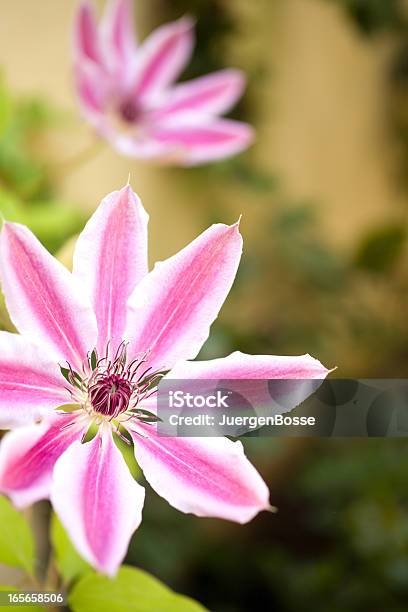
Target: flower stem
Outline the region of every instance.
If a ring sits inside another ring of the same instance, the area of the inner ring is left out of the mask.
[[[52,548],[49,555],[49,557],[45,576],[44,583],[44,588],[51,590],[58,589],[60,581],[60,578],[56,568],[54,554]]]

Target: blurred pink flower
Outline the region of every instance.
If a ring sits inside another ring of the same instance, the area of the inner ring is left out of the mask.
[[[196,379],[221,379],[324,378],[328,371],[309,355],[290,357],[252,356],[237,352],[220,360],[191,362],[204,343],[233,282],[241,255],[242,241],[237,225],[214,224],[178,253],[147,272],[147,215],[136,195],[127,187],[106,197],[86,225],[77,242],[72,273],[52,257],[24,225],[4,223],[0,238],[0,273],[8,311],[20,335],[0,331],[0,428],[17,428],[5,436],[0,445],[0,491],[9,496],[19,508],[48,496],[81,555],[101,571],[113,575],[124,557],[131,535],[140,523],[145,491],[132,477],[113,438],[126,430],[133,439],[136,459],[152,487],[175,508],[194,515],[218,517],[244,523],[269,506],[268,490],[260,475],[245,457],[242,444],[225,438],[189,438],[159,437],[156,422],[147,422],[145,410],[154,413],[156,400],[150,389],[158,380],[159,372],[170,369],[169,377]],[[90,442],[83,439],[92,424],[97,426],[97,435]],[[60,407],[70,403],[70,412]]]
[[[77,88],[82,109],[87,119],[120,153],[133,157],[155,159],[180,165],[194,165],[225,158],[246,149],[253,140],[253,130],[248,124],[219,117],[233,106],[242,94],[245,83],[244,75],[236,69],[226,69],[186,82],[175,85],[174,83],[191,57],[193,46],[193,21],[187,17],[159,27],[138,47],[132,27],[132,6],[130,0],[114,0],[108,5],[100,25],[96,21],[92,6],[85,1],[81,4],[76,18],[74,44],[74,63]]]

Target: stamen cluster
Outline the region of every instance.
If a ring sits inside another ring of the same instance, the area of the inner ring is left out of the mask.
[[[68,368],[61,368],[62,373],[71,386],[70,392],[74,402],[79,404],[92,416],[101,416],[110,421],[122,415],[133,416],[145,420],[152,416],[150,412],[137,408],[140,401],[149,397],[156,392],[156,388],[164,372],[152,372],[150,367],[143,369],[143,365],[146,361],[146,354],[138,357],[127,363],[127,345],[123,341],[118,348],[114,357],[110,358],[110,349],[108,344],[104,357],[99,357],[96,349],[89,353],[87,359],[82,368],[82,375],[76,373],[68,363]]]

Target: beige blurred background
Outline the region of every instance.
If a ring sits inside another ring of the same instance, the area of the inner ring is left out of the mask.
[[[258,108],[257,130],[258,140],[251,153],[264,169],[272,167],[280,172],[290,197],[312,198],[321,204],[322,223],[333,241],[346,246],[367,221],[367,214],[373,222],[393,203],[404,197],[396,187],[392,174],[394,152],[384,120],[384,66],[394,46],[383,37],[380,41],[365,40],[351,25],[339,7],[323,0],[260,0],[251,3],[244,0],[223,3],[238,22],[237,33],[227,41],[226,62],[251,71],[261,57],[267,68],[263,76],[250,86],[250,99]],[[106,147],[97,158],[60,183],[65,196],[91,210],[106,193],[121,186],[130,175],[133,188],[139,192],[152,217],[151,230],[152,258],[164,257],[188,241],[207,224],[204,218],[201,223],[199,210],[205,209],[208,196],[226,203],[232,214],[225,221],[230,222],[243,212],[243,234],[252,234],[251,229],[262,214],[258,195],[255,203],[248,191],[219,192],[216,184],[203,195],[174,178],[171,171],[120,157]],[[0,22],[0,57],[11,87],[21,93],[40,93],[55,102],[59,107],[75,114],[77,107],[72,81],[69,31],[77,3],[73,0],[15,0],[11,2],[2,0],[3,16]],[[84,123],[75,123],[75,130],[69,125],[47,143],[56,159],[62,159],[87,146],[93,135]],[[159,2],[136,2],[138,30],[143,33],[155,24],[155,9]],[[178,232],[169,231],[176,217]]]

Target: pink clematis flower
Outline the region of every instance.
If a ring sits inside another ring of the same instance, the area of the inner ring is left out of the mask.
[[[187,17],[159,27],[138,47],[132,27],[132,8],[130,0],[113,0],[108,6],[100,26],[96,21],[92,6],[84,1],[78,10],[74,34],[74,62],[76,83],[82,110],[87,120],[121,153],[131,157],[155,159],[180,165],[195,165],[230,156],[248,147],[253,138],[253,129],[245,123],[219,117],[233,106],[241,95],[245,85],[244,75],[236,69],[226,69],[186,82],[174,84],[190,58],[193,47],[193,21]]]
[[[178,253],[147,272],[147,215],[135,193],[127,186],[105,198],[86,225],[76,244],[72,274],[49,254],[26,226],[5,222],[0,235],[0,269],[2,286],[11,318],[20,334],[0,332],[0,427],[16,429],[6,434],[0,445],[0,492],[9,496],[18,508],[48,497],[81,555],[102,572],[113,575],[124,557],[131,535],[140,524],[145,490],[132,477],[114,439],[127,433],[133,443],[136,459],[154,490],[180,511],[201,516],[218,517],[244,523],[269,506],[267,485],[245,456],[241,443],[224,438],[175,438],[158,436],[156,422],[149,422],[145,411],[154,411],[155,399],[151,391],[163,370],[177,378],[217,379],[324,378],[328,370],[309,355],[292,357],[252,356],[237,352],[220,360],[191,362],[204,343],[233,282],[241,254],[242,242],[237,225],[214,224]],[[98,431],[92,439],[84,438],[91,425]]]

